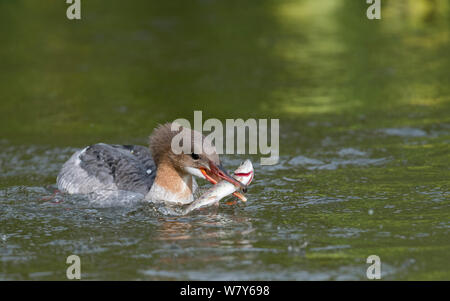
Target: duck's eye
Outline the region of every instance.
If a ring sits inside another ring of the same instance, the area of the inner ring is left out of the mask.
[[[191,156],[194,160],[198,160],[199,159],[199,155],[194,153],[192,153]]]

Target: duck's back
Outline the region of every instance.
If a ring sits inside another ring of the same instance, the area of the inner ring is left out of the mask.
[[[57,178],[57,184],[59,190],[73,194],[79,193],[84,194],[100,191],[109,190],[121,190],[137,192],[146,195],[153,183],[156,173],[156,168],[149,149],[143,146],[129,145],[112,145],[100,143],[85,148],[73,154],[71,158],[64,164]]]

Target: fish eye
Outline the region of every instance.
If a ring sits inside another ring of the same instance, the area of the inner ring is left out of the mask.
[[[192,153],[191,156],[194,160],[198,160],[200,157],[198,154]]]

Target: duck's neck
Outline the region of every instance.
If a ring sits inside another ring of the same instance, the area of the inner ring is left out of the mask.
[[[180,171],[173,167],[169,160],[163,160],[158,166],[155,180],[149,192],[146,197],[146,199],[157,202],[168,202],[176,204],[187,204],[193,202],[193,193],[195,189],[195,184],[192,175]]]

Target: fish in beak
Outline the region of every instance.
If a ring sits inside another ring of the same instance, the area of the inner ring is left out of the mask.
[[[210,161],[210,168],[211,172],[220,178],[229,182],[242,190],[244,190],[247,188],[246,186],[229,175],[227,171],[224,169],[222,165],[217,166],[216,164]]]
[[[213,184],[217,184],[220,179],[222,179],[234,185],[239,188],[245,193],[247,190],[247,186],[238,181],[229,175],[229,173],[220,165],[218,166],[214,163],[210,161],[209,164],[209,170],[205,168],[200,168],[201,173],[202,173],[207,180]],[[236,190],[233,194],[235,196],[242,200],[244,202],[246,202],[246,197]]]

